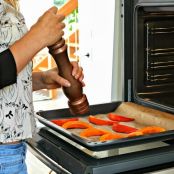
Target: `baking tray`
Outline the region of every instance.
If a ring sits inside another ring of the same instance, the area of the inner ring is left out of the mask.
[[[173,139],[174,135],[174,131],[173,130],[169,130],[161,133],[147,135],[128,138],[124,138],[115,140],[101,142],[97,141],[90,141],[86,139],[80,137],[73,133],[68,130],[63,129],[62,127],[58,126],[51,122],[51,120],[56,119],[70,118],[75,117],[79,117],[83,118],[88,116],[89,114],[87,115],[78,115],[74,116],[70,113],[68,108],[64,108],[64,109],[53,110],[43,111],[39,111],[36,116],[41,123],[50,128],[56,132],[78,144],[90,150],[95,151],[103,151],[105,150],[118,148],[132,146],[140,144],[148,143],[158,141],[164,141],[168,140]],[[91,105],[90,108],[90,114],[92,115],[102,114],[106,114],[110,112],[114,112],[122,103],[123,102],[113,102],[111,103],[107,103],[95,105]]]

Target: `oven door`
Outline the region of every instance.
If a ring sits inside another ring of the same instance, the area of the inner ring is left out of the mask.
[[[135,102],[169,112],[173,112],[172,97],[173,94],[172,89],[173,80],[171,77],[173,74],[172,68],[167,68],[173,66],[172,47],[168,42],[168,41],[172,42],[172,36],[173,27],[170,21],[174,21],[173,17],[174,5],[174,1],[167,1],[160,0],[156,1],[146,0],[124,0],[122,2],[120,19],[124,25],[124,44],[123,48],[124,52],[124,85],[125,101],[130,101]],[[87,174],[96,174],[133,173],[143,173],[168,168],[174,165],[174,149],[173,140],[167,141],[156,141],[157,144],[165,144],[160,147],[156,147],[152,149],[138,150],[137,152],[138,147],[135,146],[136,151],[131,151],[132,146],[127,147],[122,149],[123,154],[97,159],[82,151],[74,145],[62,139],[58,133],[50,127],[42,125],[37,134],[34,138],[28,141],[28,146],[33,153],[42,161],[51,168],[58,173]],[[104,109],[106,104],[92,106],[95,109]],[[61,115],[63,111],[69,113],[69,108],[64,108],[66,109],[56,111]],[[164,42],[168,44],[168,45],[158,42],[161,37],[168,40]],[[166,32],[168,37],[160,36],[161,32]],[[159,22],[158,18],[152,15],[158,15],[163,22]],[[152,54],[161,54],[161,57],[157,58]],[[153,26],[155,26],[155,32],[160,32],[153,35]],[[109,153],[116,153],[117,149],[113,151],[109,151]],[[161,65],[161,64],[166,67],[163,71]],[[149,50],[151,50],[151,54],[149,56]],[[150,30],[147,26],[151,26]],[[114,105],[112,103],[106,105]],[[164,78],[163,75],[167,75]]]
[[[132,62],[133,84],[133,98],[136,102],[163,110],[170,112],[174,112],[174,53],[174,1],[164,1],[158,0],[151,2],[147,0],[134,2],[133,17],[133,43]]]

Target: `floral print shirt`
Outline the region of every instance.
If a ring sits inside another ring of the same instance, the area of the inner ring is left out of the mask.
[[[34,116],[34,112],[32,100],[32,60],[17,76],[17,83],[13,84],[0,89],[0,143],[4,143],[22,140],[24,139],[31,138],[34,133],[35,133],[36,129],[36,125]],[[0,53],[7,49],[12,44],[17,40],[21,38],[27,31],[27,29],[23,15],[3,0],[0,0]],[[11,71],[10,70],[7,66],[7,71]]]

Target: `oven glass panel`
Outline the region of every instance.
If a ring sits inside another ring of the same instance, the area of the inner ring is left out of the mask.
[[[138,97],[144,99],[145,101],[149,101],[167,106],[173,108],[174,106],[174,45],[174,7],[149,7],[141,7],[137,8],[136,14],[134,18],[134,26],[136,26],[134,32],[134,36],[135,42],[134,46],[135,68],[135,85],[136,93]]]
[[[145,40],[146,42],[145,46],[146,68],[145,66],[146,74],[146,85],[153,85],[169,83],[173,83],[174,81],[174,24],[173,22],[169,20],[170,21],[154,21],[146,22],[144,26],[145,28]]]

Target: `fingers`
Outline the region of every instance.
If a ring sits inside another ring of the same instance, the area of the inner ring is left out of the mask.
[[[63,13],[59,13],[58,8],[54,6],[52,7],[48,10],[48,11],[52,13],[57,15],[59,20],[62,21],[65,19],[65,15]]]
[[[55,41],[52,45],[56,43],[58,42],[56,41],[59,41],[64,35],[64,31],[59,31],[59,34],[58,32],[57,37]],[[58,28],[58,30],[59,30],[59,29]],[[50,46],[50,45],[49,44],[49,46]]]
[[[61,31],[60,32],[59,31],[60,35],[62,35],[63,37],[64,33],[63,29],[65,28],[65,24],[63,23],[59,23],[57,26],[57,30]]]
[[[72,74],[75,78],[76,79],[83,79],[84,75],[83,76],[83,71],[82,67],[79,66],[77,62],[73,61],[75,62],[71,62],[71,63],[73,67]]]
[[[69,81],[58,75],[57,76],[55,80],[56,82],[62,86],[66,87],[70,87],[71,85]]]
[[[82,86],[85,86],[85,83],[83,82],[84,76],[83,72],[83,68],[78,65],[78,62],[74,62],[76,61],[72,62],[71,63],[73,67],[72,74],[73,77],[74,75],[75,79],[78,79],[82,84]]]
[[[58,22],[62,22],[65,18],[66,17],[62,14],[56,12],[58,12],[58,8],[54,6],[52,7],[48,10],[47,10],[46,14],[48,11],[48,13],[52,13],[52,14],[56,15],[56,16],[58,20]]]
[[[44,79],[46,80],[44,80],[47,85],[47,86],[52,87],[57,85],[60,86],[58,85],[65,87],[70,87],[71,85],[71,84],[68,80],[64,78],[59,75],[58,76],[58,71],[57,67],[55,68],[54,68],[50,70],[48,70],[46,74],[48,75],[44,77],[48,77]],[[78,62],[71,62],[72,66],[73,66],[72,75],[73,75],[75,79],[79,80],[82,84],[82,86],[85,86],[85,83],[83,81],[84,76],[82,66],[81,68],[78,64]]]
[[[57,14],[58,8],[54,6],[52,7],[47,11],[54,13],[55,14]]]
[[[42,74],[42,80],[44,84],[46,87],[46,89],[53,89],[58,88],[63,86],[64,87],[70,87],[71,85],[69,81],[58,75],[58,70],[57,68],[53,68],[47,71],[44,71]]]
[[[61,22],[60,24],[59,22],[59,29],[61,29],[61,30],[65,28],[65,23]]]
[[[56,14],[57,17],[59,22],[63,21],[65,18],[65,16],[61,14]]]
[[[72,75],[73,76],[75,77],[76,73],[77,75],[78,67],[78,63],[74,61],[75,62],[71,62],[72,66],[73,66]]]

